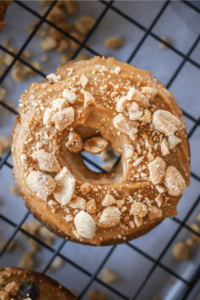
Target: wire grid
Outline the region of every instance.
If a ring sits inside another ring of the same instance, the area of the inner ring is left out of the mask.
[[[13,233],[8,240],[0,252],[0,258],[2,257],[11,242],[19,231],[36,241],[45,248],[52,252],[52,256],[42,272],[45,273],[51,265],[57,256],[70,264],[91,278],[88,283],[83,289],[78,298],[82,299],[91,286],[94,280],[111,291],[122,299],[129,299],[133,300],[137,298],[157,266],[164,270],[178,279],[187,286],[178,297],[179,300],[184,299],[188,296],[197,282],[200,276],[200,265],[198,266],[195,274],[191,280],[189,281],[185,279],[168,267],[161,263],[161,260],[183,227],[192,233],[197,234],[200,238],[200,235],[191,229],[186,223],[189,218],[196,208],[200,201],[200,195],[199,195],[183,220],[181,221],[175,217],[172,220],[178,224],[178,227],[157,259],[155,259],[144,251],[128,242],[127,244],[130,248],[139,253],[153,263],[153,265],[148,273],[142,280],[139,286],[131,297],[129,298],[119,291],[103,282],[102,280],[97,277],[100,272],[118,245],[113,245],[94,274],[90,272],[78,264],[74,262],[60,252],[63,247],[67,242],[65,239],[56,250],[28,232],[21,227],[31,213],[27,212],[21,221],[17,224],[2,214],[0,212],[0,218],[15,228]],[[179,74],[186,62],[190,62],[194,66],[200,70],[200,64],[189,58],[200,40],[200,35],[199,35],[186,55],[161,39],[161,38],[152,32],[152,30],[168,6],[170,1],[163,2],[163,5],[153,21],[148,28],[144,27],[144,26],[128,16],[112,5],[114,1],[100,1],[105,7],[92,28],[85,38],[83,42],[80,42],[46,19],[48,15],[53,8],[57,1],[53,1],[44,15],[42,16],[28,6],[23,2],[14,0],[14,2],[37,17],[40,21],[23,45],[17,55],[14,54],[0,44],[0,49],[7,53],[9,53],[14,59],[10,65],[8,66],[0,80],[0,85],[9,73],[16,62],[19,61],[33,70],[45,78],[46,74],[38,70],[20,57],[23,52],[29,44],[43,23],[46,23],[60,31],[67,37],[73,40],[79,44],[79,47],[71,58],[74,60],[83,48],[90,52],[93,55],[102,56],[86,44],[90,37],[94,34],[95,30],[99,25],[108,11],[112,10],[142,30],[145,33],[139,42],[127,59],[127,63],[130,63],[138,52],[148,36],[152,37],[158,41],[167,45],[170,49],[181,57],[182,61],[166,85],[167,88],[171,88],[170,87]],[[200,117],[197,119],[186,111],[182,109],[184,115],[193,122],[193,126],[188,135],[189,140],[200,125]],[[11,155],[11,149],[5,156],[4,158],[0,158],[0,171],[4,165],[12,169],[13,165],[7,161]],[[180,1],[195,11],[200,14],[200,10],[189,1]],[[104,171],[101,167],[83,155],[83,159],[93,165],[100,171]],[[1,105],[12,113],[17,115],[17,111],[0,101]],[[200,182],[200,177],[191,171],[191,176],[198,182]],[[119,157],[115,165],[119,162],[120,158]]]

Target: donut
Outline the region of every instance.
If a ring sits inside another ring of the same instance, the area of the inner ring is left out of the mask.
[[[2,0],[4,1],[0,1],[0,32],[2,31],[5,24],[4,20],[7,9],[7,6],[11,4],[13,2],[10,0]]]
[[[13,175],[20,193],[27,207],[35,217],[56,234],[64,238],[85,244],[96,245],[109,245],[126,242],[147,233],[167,217],[172,217],[177,215],[176,205],[189,182],[189,150],[182,113],[171,93],[147,71],[141,70],[128,64],[109,58],[95,57],[87,61],[72,61],[59,67],[56,73],[49,74],[42,83],[35,82],[31,84],[27,91],[21,95],[18,114],[12,134]],[[95,154],[103,153],[108,146],[121,156],[120,162],[109,172],[95,173],[84,164],[81,153],[83,151]]]
[[[77,297],[67,289],[61,285],[56,281],[45,275],[29,269],[23,269],[8,267],[10,268],[0,268],[0,299],[5,300],[21,300],[19,299],[28,300],[35,300],[33,299],[42,300],[50,300],[54,299],[65,300],[77,300]]]

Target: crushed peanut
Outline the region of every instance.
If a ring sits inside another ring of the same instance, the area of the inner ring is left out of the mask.
[[[116,50],[122,47],[123,46],[123,42],[122,37],[118,36],[114,36],[106,39],[104,44],[106,48],[113,50]]]

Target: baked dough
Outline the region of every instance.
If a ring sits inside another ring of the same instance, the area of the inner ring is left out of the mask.
[[[7,8],[7,6],[11,4],[13,2],[10,0],[1,0],[0,3],[0,32],[2,31],[5,24],[4,20]]]
[[[167,217],[177,216],[176,206],[181,195],[189,183],[189,149],[182,114],[171,93],[147,71],[141,70],[128,64],[117,61],[113,58],[106,59],[97,57],[87,61],[73,61],[59,67],[55,74],[51,74],[41,83],[32,83],[26,92],[21,95],[19,113],[12,133],[13,173],[17,185],[26,205],[32,214],[58,235],[64,238],[91,245],[108,245],[125,242],[145,234]],[[99,153],[105,149],[108,144],[116,152],[122,155],[120,162],[113,170],[107,173],[96,173],[88,169],[82,159],[81,150],[86,150],[91,153]]]
[[[33,270],[25,269],[12,268],[0,268],[0,299],[8,300],[11,299],[15,300],[24,299],[51,300],[55,299],[64,300],[78,300],[76,296],[74,296],[71,292],[61,285],[56,281],[45,275],[37,272]],[[24,293],[26,296],[26,291],[28,295],[24,298]]]

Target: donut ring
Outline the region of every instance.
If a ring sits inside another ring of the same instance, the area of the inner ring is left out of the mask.
[[[37,300],[47,300],[51,299],[70,300],[79,300],[74,294],[54,280],[48,276],[29,269],[24,269],[8,267],[6,268],[0,268],[0,299],[26,299],[33,299],[37,298]],[[27,297],[27,293],[33,297]]]
[[[65,238],[86,244],[97,245],[108,245],[125,242],[145,234],[167,217],[177,216],[176,206],[181,195],[189,183],[189,150],[182,114],[171,93],[147,71],[141,70],[122,62],[117,61],[113,58],[103,59],[98,56],[88,61],[73,61],[59,67],[57,73],[48,75],[43,83],[32,83],[26,92],[21,95],[19,113],[12,133],[13,173],[17,185],[26,205],[32,214],[58,235]],[[88,169],[83,162],[81,154],[82,149],[94,153],[100,153],[108,145],[122,156],[119,164],[109,173],[96,173]]]

